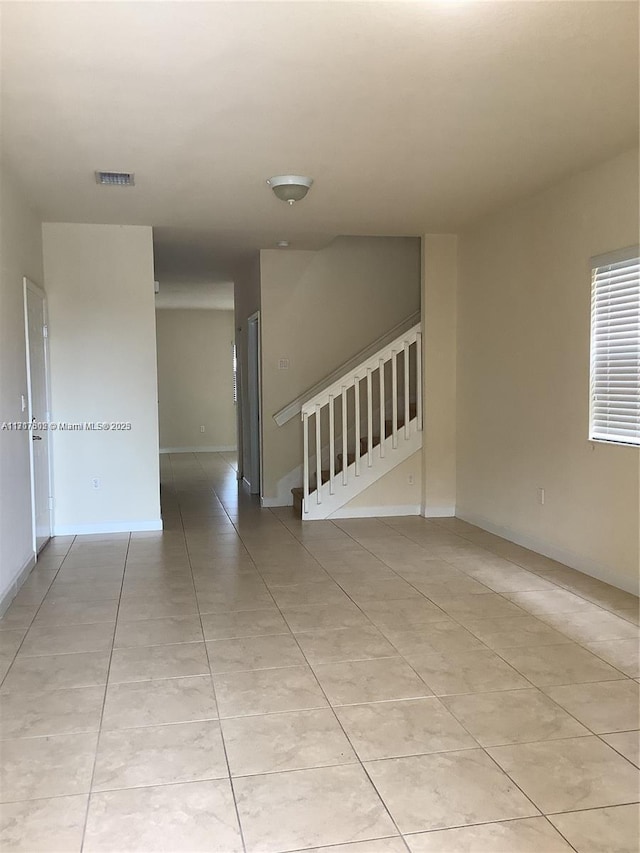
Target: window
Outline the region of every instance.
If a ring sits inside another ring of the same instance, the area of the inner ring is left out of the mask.
[[[638,246],[592,259],[591,327],[590,402],[590,439],[607,442],[640,446],[640,252]]]
[[[238,385],[237,378],[238,380],[237,371],[237,351],[236,344],[232,342],[232,360],[233,382],[233,401],[236,405],[238,401]]]

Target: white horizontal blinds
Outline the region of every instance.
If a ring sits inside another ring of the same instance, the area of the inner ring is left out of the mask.
[[[607,257],[594,259],[592,263],[591,376],[590,438],[605,441],[640,445],[640,260],[638,246]]]
[[[232,364],[233,386],[233,401],[235,405],[238,401],[238,383],[237,366],[238,368],[237,359],[237,351],[236,344],[232,342]]]

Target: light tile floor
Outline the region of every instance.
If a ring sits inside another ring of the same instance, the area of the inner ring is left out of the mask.
[[[629,853],[638,849],[638,602],[635,597],[455,519],[395,518],[302,523],[288,510],[263,510],[238,490],[231,453],[162,456],[164,533],[53,539],[0,624],[2,797],[0,848],[3,852],[152,851],[278,853],[304,850],[358,853]]]

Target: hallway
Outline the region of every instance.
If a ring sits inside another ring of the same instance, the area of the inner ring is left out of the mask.
[[[638,600],[633,596],[455,519],[391,518],[301,523],[289,509],[265,510],[239,489],[230,452],[161,456],[164,532],[55,538],[1,621],[0,727],[3,772],[0,847],[5,853],[61,851],[259,853],[326,849],[336,853],[594,853],[635,851],[638,834]]]

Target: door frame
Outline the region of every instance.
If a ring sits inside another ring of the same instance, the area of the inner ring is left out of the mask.
[[[243,478],[243,442],[242,427],[243,409],[242,405],[243,387],[243,378],[241,368],[242,358],[241,360],[242,343],[241,330],[239,327],[235,332],[233,344],[235,356],[235,374],[236,388],[235,413],[237,460],[236,469],[236,480],[241,481]]]
[[[27,390],[27,405],[28,421],[30,425],[33,418],[33,409],[31,371],[31,360],[29,326],[28,309],[28,291],[42,300],[44,329],[43,336],[45,402],[46,406],[45,421],[50,421],[50,362],[48,332],[48,315],[46,294],[44,290],[25,276],[23,280],[23,289]],[[37,546],[35,469],[33,439],[29,428],[29,454],[31,505],[32,529],[32,543],[33,553],[37,556],[51,538],[53,528],[52,509],[52,452],[50,436],[50,429],[45,429],[42,438],[46,443],[47,451],[47,485],[48,527],[49,535],[39,550]]]
[[[261,417],[262,406],[261,383],[261,343],[260,310],[248,317],[247,324],[247,348],[248,360],[247,381],[251,471],[248,478],[251,494],[262,496],[262,440]],[[243,472],[245,477],[248,472]]]

